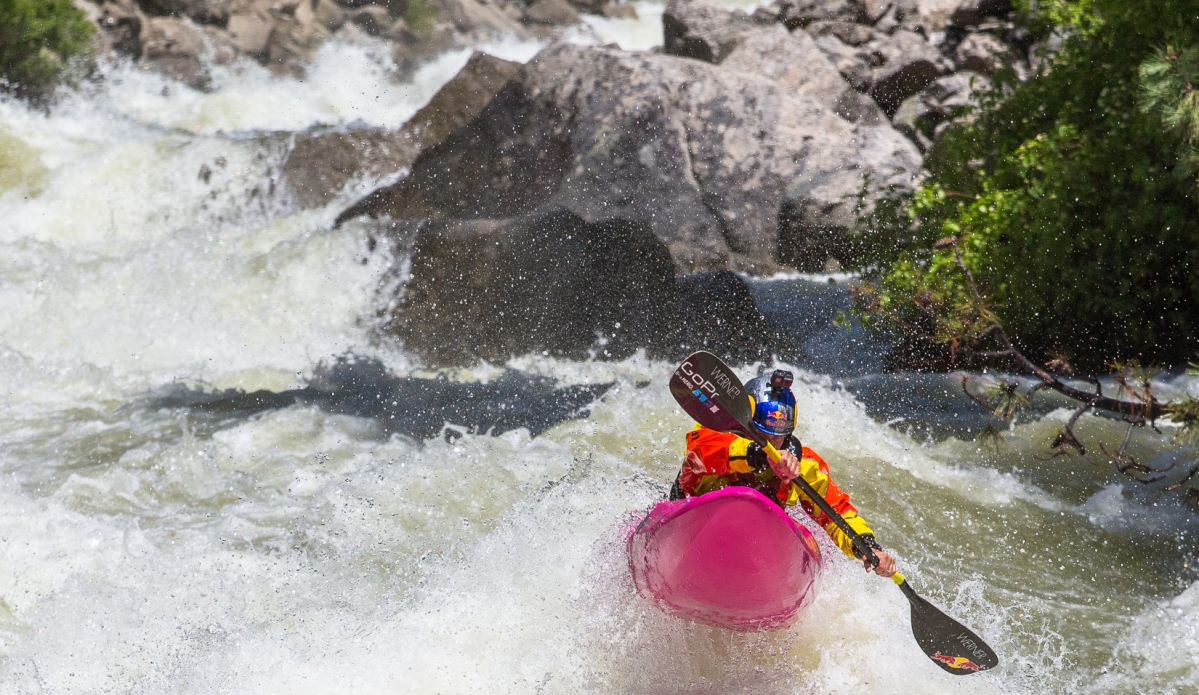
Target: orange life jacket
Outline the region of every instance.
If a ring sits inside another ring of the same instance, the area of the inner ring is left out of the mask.
[[[837,545],[848,555],[855,556],[851,539],[839,528],[792,482],[782,482],[765,462],[765,457],[750,440],[728,433],[722,433],[698,425],[687,435],[686,455],[677,483],[685,496],[696,496],[731,485],[750,486],[773,498],[782,507],[799,504],[810,517],[823,527]],[[831,480],[827,464],[817,453],[803,446],[800,458],[800,474],[859,535],[874,534],[865,520],[859,516],[848,495]]]

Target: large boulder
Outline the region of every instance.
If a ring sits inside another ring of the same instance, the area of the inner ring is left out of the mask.
[[[456,129],[473,120],[511,78],[519,72],[520,65],[476,51],[460,72],[443,87],[426,106],[419,111],[397,131],[371,130],[340,133],[298,134],[283,167],[283,182],[294,202],[303,208],[323,206],[339,194],[349,183],[388,176],[409,167],[423,149],[439,141]]]
[[[742,281],[730,273],[676,282],[669,252],[645,224],[616,218],[592,223],[567,210],[554,207],[512,220],[440,221],[423,225],[416,237],[407,279],[394,311],[381,329],[432,365],[470,364],[482,360],[501,363],[513,356],[535,352],[577,358],[620,359],[643,347],[654,357],[675,358],[704,346],[737,359],[767,358],[777,343],[774,327],[760,315]]]
[[[745,33],[760,26],[742,12],[735,12],[712,6],[698,0],[670,0],[663,15],[664,51],[669,54],[719,64],[737,45]]]
[[[832,64],[813,38],[803,31],[788,32],[781,24],[748,32],[721,64],[723,68],[769,78],[793,94],[809,98],[819,102],[850,122],[873,126],[884,124],[887,118],[870,97],[855,90]]]
[[[392,219],[505,219],[523,216],[548,203],[563,206],[591,223],[613,218],[645,223],[668,248],[680,272],[725,269],[765,272],[781,263],[823,268],[831,248],[851,248],[845,244],[798,244],[809,237],[845,240],[856,234],[857,215],[883,192],[912,186],[922,161],[917,147],[889,126],[854,126],[816,99],[799,96],[773,80],[696,61],[666,56],[556,43],[544,49],[486,106],[475,120],[421,153],[408,177],[343,211],[338,222],[361,214],[390,215]],[[779,215],[784,206],[789,210],[788,237],[780,238]]]

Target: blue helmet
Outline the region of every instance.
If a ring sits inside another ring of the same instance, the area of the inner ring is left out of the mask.
[[[760,431],[768,435],[787,436],[793,432],[796,423],[795,412],[796,401],[790,387],[793,382],[793,373],[783,370],[776,370],[771,376],[760,376],[749,381],[746,385],[753,409],[753,424]]]

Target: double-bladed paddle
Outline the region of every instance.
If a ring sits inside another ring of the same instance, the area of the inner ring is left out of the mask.
[[[752,409],[749,396],[743,384],[722,360],[708,352],[700,351],[691,355],[678,367],[669,384],[670,391],[676,400],[692,418],[708,429],[737,434],[758,443],[774,462],[781,460],[778,451],[752,424]],[[892,578],[910,602],[912,631],[920,648],[945,671],[957,675],[963,675],[992,668],[999,664],[994,651],[977,635],[918,595],[909,585],[903,575],[897,572]],[[793,481],[852,541],[856,550],[876,568],[880,560],[873,551],[831,506],[801,476]]]

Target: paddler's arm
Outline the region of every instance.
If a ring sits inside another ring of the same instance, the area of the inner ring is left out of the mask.
[[[839,513],[847,523],[875,552],[880,564],[875,568],[857,552],[850,538],[818,509],[813,509],[815,518],[824,528],[834,542],[846,555],[863,561],[867,571],[872,571],[883,577],[890,577],[896,572],[895,559],[879,546],[871,529],[849,501],[849,496],[838,488],[828,476],[827,467],[815,452],[805,449],[802,458],[798,458],[790,451],[784,449],[780,451],[781,460],[777,463],[770,461],[771,467],[779,478],[788,482],[800,476]],[[806,501],[809,508],[814,506],[797,485],[791,484],[791,504],[801,499]]]

